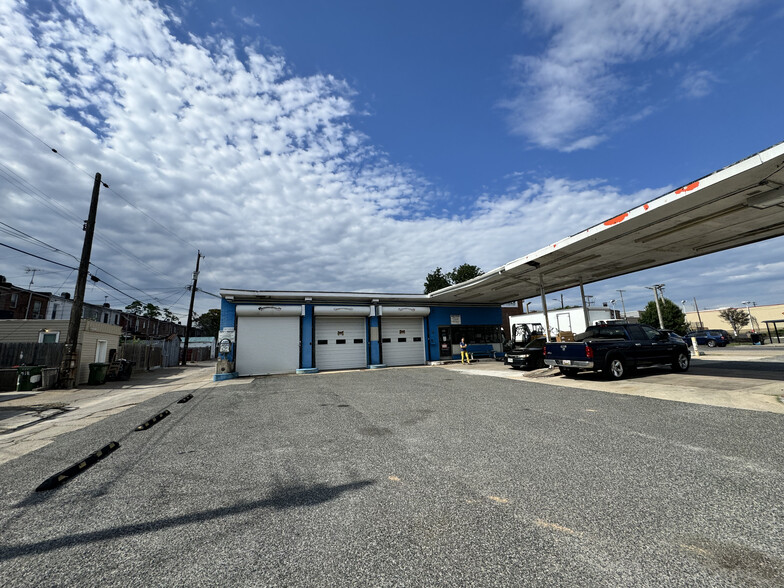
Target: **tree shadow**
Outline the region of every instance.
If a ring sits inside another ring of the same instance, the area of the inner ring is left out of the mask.
[[[96,531],[76,534],[23,545],[0,545],[0,561],[10,560],[15,558],[52,551],[63,548],[100,542],[108,540],[160,531],[164,529],[204,522],[261,509],[285,510],[319,505],[335,499],[345,492],[359,490],[376,482],[372,480],[364,480],[335,486],[320,484],[308,486],[297,485],[281,488],[265,499],[240,503],[230,506],[173,517],[127,525]]]

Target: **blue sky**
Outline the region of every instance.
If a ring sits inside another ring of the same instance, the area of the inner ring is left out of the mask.
[[[780,38],[784,9],[775,0],[648,1],[500,0],[492,2],[240,1],[165,3],[76,0],[64,3],[12,0],[0,6],[0,201],[4,214],[0,242],[67,264],[73,259],[18,234],[19,230],[78,257],[93,174],[99,170],[113,190],[102,193],[94,261],[126,283],[103,277],[124,292],[184,314],[188,296],[182,296],[199,248],[205,254],[199,286],[214,293],[220,288],[349,290],[419,292],[427,272],[468,262],[489,270],[784,140],[781,111]],[[645,285],[664,283],[672,300],[697,298],[701,307],[733,306],[752,297],[758,304],[781,303],[784,244],[781,239],[592,285],[586,289],[602,302],[624,289],[628,309],[643,307],[651,297]],[[6,250],[0,252],[0,273],[26,286],[35,267],[37,289],[71,290],[75,272]],[[88,300],[124,307],[129,298],[99,283],[88,288]],[[200,294],[196,312],[215,306],[217,300]],[[567,302],[577,302],[576,292],[566,292]]]

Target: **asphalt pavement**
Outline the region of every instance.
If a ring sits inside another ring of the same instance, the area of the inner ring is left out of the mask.
[[[47,445],[0,465],[0,584],[10,586],[70,585],[322,586],[784,586],[784,532],[781,490],[784,486],[784,416],[770,412],[732,409],[562,386],[548,382],[485,377],[437,366],[242,379],[215,383],[180,376],[172,389],[52,439]],[[121,444],[113,453],[57,489],[35,493],[40,482],[111,442]],[[144,431],[135,428],[166,409],[171,414]],[[176,402],[189,393],[194,396],[186,404]]]

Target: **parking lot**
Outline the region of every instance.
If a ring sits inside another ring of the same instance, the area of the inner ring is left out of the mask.
[[[783,415],[763,410],[741,410],[592,389],[581,377],[564,386],[561,378],[487,377],[479,372],[498,367],[484,361],[480,365],[389,369],[247,379],[193,386],[190,403],[176,404],[189,391],[182,386],[56,438],[51,444],[0,465],[2,536],[0,543],[0,584],[11,586],[66,585],[426,586],[441,585],[512,586],[776,586],[784,584],[784,539],[781,492],[784,467]],[[117,451],[57,490],[35,493],[37,484],[113,440],[121,443]],[[648,387],[665,372],[642,374],[622,384]],[[135,427],[166,408],[172,414],[147,430],[136,432]]]

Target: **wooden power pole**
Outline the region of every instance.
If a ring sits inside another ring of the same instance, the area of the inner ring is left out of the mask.
[[[71,312],[64,354],[60,368],[59,383],[62,388],[72,388],[76,386],[78,360],[79,362],[79,337],[80,325],[87,279],[89,268],[92,244],[94,234],[101,181],[101,174],[96,172],[88,218],[84,225],[85,236]]]
[[[187,365],[187,356],[190,334],[192,323],[193,309],[199,271],[200,259],[204,256],[201,256],[200,251],[197,251],[197,257],[196,268],[193,274],[193,279],[191,289],[191,295],[184,343],[182,359],[181,365],[183,366]]]

